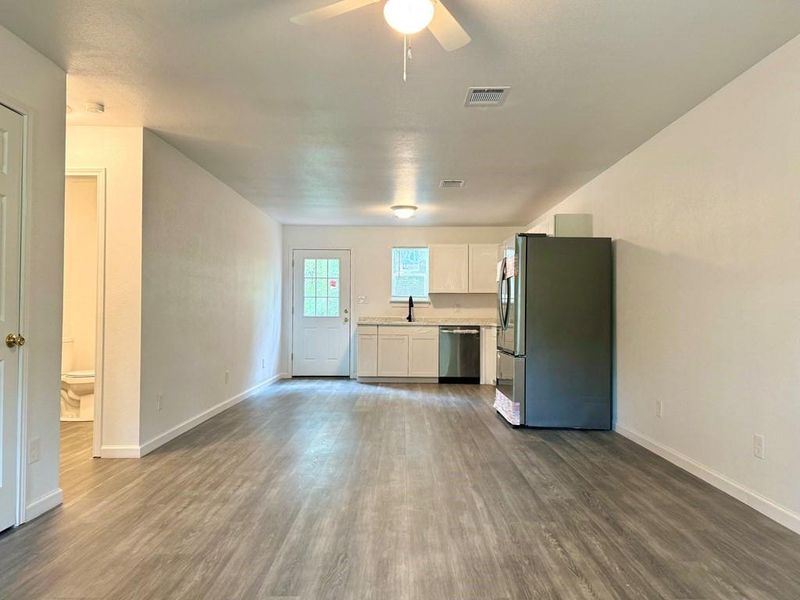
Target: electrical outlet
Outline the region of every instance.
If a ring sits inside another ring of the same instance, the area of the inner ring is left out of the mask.
[[[161,411],[163,406],[163,394],[158,394],[157,397],[157,411]]]
[[[39,438],[32,438],[29,443],[29,458],[28,462],[31,464],[38,462],[41,458],[41,444]]]
[[[227,370],[225,371],[224,380],[225,384],[229,384],[230,380],[230,374],[229,370]]]
[[[759,434],[754,434],[753,439],[753,453],[756,458],[761,459],[765,459],[766,448],[765,447],[765,439],[763,435]]]
[[[656,403],[656,416],[659,418],[663,417],[663,401],[661,400],[657,400]]]

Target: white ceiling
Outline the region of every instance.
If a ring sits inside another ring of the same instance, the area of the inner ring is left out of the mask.
[[[145,125],[282,222],[298,224],[391,224],[390,204],[415,202],[421,206],[415,225],[522,225],[540,214],[800,31],[800,3],[795,0],[445,0],[448,7],[473,37],[471,45],[452,53],[445,52],[426,31],[414,37],[409,82],[402,84],[402,40],[383,20],[380,3],[311,28],[290,24],[290,16],[327,4],[319,0],[0,0],[0,22],[69,71],[70,124]],[[494,110],[463,107],[468,86],[513,85],[505,106]],[[81,111],[85,101],[104,101],[108,111],[99,117]],[[464,189],[437,189],[442,178],[466,179]]]

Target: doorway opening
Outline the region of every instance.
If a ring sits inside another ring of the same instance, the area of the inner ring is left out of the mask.
[[[292,256],[293,271],[291,372],[293,377],[350,377],[351,338],[350,250],[294,250]]]
[[[102,444],[102,381],[103,369],[105,250],[105,175],[103,170],[70,170],[66,172],[65,187],[64,236],[64,268],[61,383],[60,388],[61,451],[60,457],[62,488],[67,488],[72,475],[81,476],[81,466],[87,466],[93,457],[99,457]]]

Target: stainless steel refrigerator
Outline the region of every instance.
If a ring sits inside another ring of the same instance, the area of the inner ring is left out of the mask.
[[[500,248],[497,267],[498,301],[497,376],[495,408],[511,425],[548,428],[611,429],[612,343],[612,263],[611,240],[607,238],[562,238],[533,234],[519,234],[503,243]]]

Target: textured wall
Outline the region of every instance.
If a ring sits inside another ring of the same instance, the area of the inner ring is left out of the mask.
[[[790,526],[800,530],[800,400],[800,235],[800,38],[795,38],[554,208],[551,213],[593,213],[595,235],[616,238],[617,364],[617,428],[633,435]],[[766,461],[753,456],[753,434],[766,436]],[[550,216],[546,215],[529,227],[535,230]],[[663,402],[663,417],[656,416],[657,402]]]

